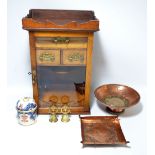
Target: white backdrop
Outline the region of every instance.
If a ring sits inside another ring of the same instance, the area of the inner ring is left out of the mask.
[[[135,155],[139,154],[144,155],[146,154],[146,120],[145,122],[146,116],[145,108],[146,100],[146,24],[146,0],[85,0],[32,0],[8,0],[8,37],[7,70],[8,98],[7,107],[9,110],[9,114],[11,121],[10,125],[16,132],[7,134],[11,138],[9,143],[14,154],[17,141],[21,134],[25,140],[19,145],[18,150],[21,151],[27,143],[34,146],[36,148],[29,148],[32,153],[37,153],[37,154],[53,152],[59,154],[66,153],[71,154],[73,150],[76,154],[102,154],[111,155],[118,153],[121,155]],[[111,147],[87,148],[82,149],[80,143],[80,125],[77,116],[72,116],[70,124],[63,124],[60,122],[56,124],[48,124],[48,116],[39,116],[37,124],[24,128],[18,125],[15,118],[16,111],[15,110],[15,104],[18,98],[22,96],[32,96],[31,77],[27,74],[30,70],[30,64],[28,32],[22,29],[21,19],[28,13],[28,10],[33,8],[58,9],[94,10],[96,16],[100,21],[100,31],[95,34],[94,43],[93,62],[91,103],[93,104],[91,111],[92,115],[109,115],[97,106],[95,98],[93,96],[93,92],[96,87],[102,84],[109,83],[119,83],[128,85],[138,90],[141,96],[141,100],[140,104],[128,110],[120,116],[122,128],[127,138],[131,143],[128,148]],[[35,141],[29,141],[30,136]],[[59,149],[60,146],[63,149]],[[22,154],[26,154],[26,151]]]

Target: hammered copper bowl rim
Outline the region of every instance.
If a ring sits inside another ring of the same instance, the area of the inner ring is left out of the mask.
[[[101,99],[98,92],[99,92],[99,90],[103,88],[107,88],[108,89],[110,86],[112,89],[116,88],[114,89],[121,87],[126,91],[130,92],[130,94],[126,94],[123,96],[122,94],[123,98],[127,98],[129,102],[130,103],[126,106],[122,106],[119,108],[125,109],[134,105],[138,103],[140,99],[140,96],[138,92],[134,89],[133,88],[126,85],[120,84],[104,84],[100,86],[95,89],[94,94],[97,99],[98,100],[107,107],[111,108],[111,107],[107,105],[107,104],[103,102],[103,99],[104,97]],[[116,96],[120,96],[122,95],[118,93],[120,93],[118,90],[117,93],[115,91],[116,95],[115,93]],[[109,90],[109,93],[108,90],[107,90],[106,94],[109,94],[106,96],[110,95],[109,96],[111,95]],[[104,95],[104,92],[101,91],[101,95],[103,93]],[[122,92],[124,91],[120,91]]]

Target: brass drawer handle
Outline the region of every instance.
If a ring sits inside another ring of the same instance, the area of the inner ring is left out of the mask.
[[[69,38],[65,37],[58,37],[54,38],[53,42],[56,43],[69,43],[70,42]]]
[[[82,64],[84,61],[84,55],[80,55],[79,53],[74,53],[68,56],[68,60],[71,62],[76,61],[80,61]]]
[[[54,62],[55,60],[55,56],[51,54],[47,53],[42,53],[39,57],[40,61],[49,61]]]

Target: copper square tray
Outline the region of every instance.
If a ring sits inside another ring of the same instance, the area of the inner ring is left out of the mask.
[[[121,129],[121,128],[118,117],[116,116],[92,116],[90,117],[80,117],[81,121],[82,140],[82,143],[85,144],[124,144],[128,143],[125,138]]]

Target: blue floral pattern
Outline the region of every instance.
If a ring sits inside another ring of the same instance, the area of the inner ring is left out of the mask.
[[[30,98],[26,97],[26,98],[21,99],[17,101],[16,110],[17,108],[17,119],[19,120],[20,124],[25,125],[29,125],[33,123],[34,122],[35,122],[37,116],[37,112],[36,111],[37,106],[34,100],[32,99],[34,98]]]
[[[29,111],[34,109],[36,106],[34,103],[30,103],[22,110],[27,111]]]

